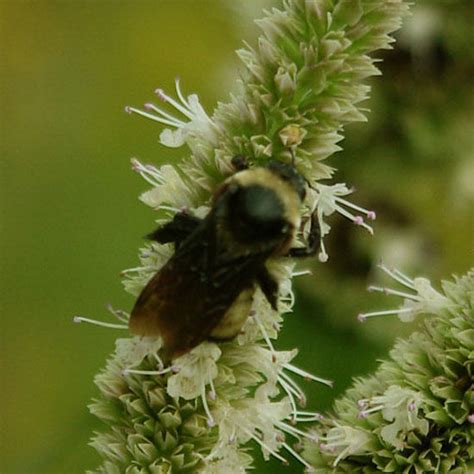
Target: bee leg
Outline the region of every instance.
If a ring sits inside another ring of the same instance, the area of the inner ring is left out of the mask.
[[[262,268],[257,275],[257,281],[265,296],[268,301],[273,309],[277,311],[277,301],[279,289],[278,284],[275,280],[264,265]]]
[[[320,229],[318,224],[317,219],[316,213],[312,213],[311,220],[310,228],[307,240],[307,244],[305,247],[297,248],[291,248],[287,254],[288,257],[298,258],[310,256],[314,255],[318,251],[320,247]]]
[[[163,244],[173,242],[178,246],[185,239],[198,227],[202,220],[185,212],[181,212],[176,214],[172,220],[163,226],[160,227],[146,236],[146,238]]]
[[[236,155],[231,159],[231,163],[234,168],[238,171],[240,171],[245,170],[249,168],[248,161],[246,157],[242,155]]]

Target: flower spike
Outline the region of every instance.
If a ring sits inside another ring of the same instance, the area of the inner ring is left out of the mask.
[[[250,168],[265,167],[272,160],[293,164],[311,185],[301,206],[302,222],[314,209],[321,228],[321,238],[327,236],[330,228],[324,219],[335,211],[372,233],[369,223],[376,215],[344,199],[351,191],[344,185],[322,185],[320,180],[332,178],[333,169],[323,161],[340,149],[339,144],[345,124],[365,120],[365,109],[359,105],[368,95],[369,87],[360,82],[378,71],[370,53],[389,47],[391,33],[400,27],[400,20],[408,8],[403,1],[364,0],[352,2],[285,0],[280,9],[273,9],[258,23],[263,33],[254,49],[248,46],[238,53],[245,67],[240,84],[227,103],[219,103],[211,116],[206,113],[196,94],[184,95],[177,77],[174,95],[157,88],[158,100],[148,102],[141,108],[126,106],[126,112],[149,119],[159,126],[159,142],[166,147],[187,147],[180,162],[154,167],[132,158],[132,167],[151,187],[139,198],[154,210],[159,210],[158,221],[161,226],[184,208],[195,218],[205,218],[209,213],[213,195],[225,179],[236,171],[232,165],[232,158],[238,155],[247,156]],[[91,411],[111,426],[107,431],[96,435],[91,443],[104,459],[97,472],[151,471],[155,472],[184,471],[202,474],[228,473],[243,474],[253,467],[248,444],[254,439],[266,459],[271,456],[288,465],[282,451],[288,453],[308,471],[312,471],[311,462],[287,441],[295,437],[299,444],[316,440],[313,430],[308,435],[296,424],[314,421],[326,426],[326,418],[298,408],[306,402],[303,390],[293,379],[294,375],[329,385],[327,381],[297,368],[293,363],[296,351],[278,351],[276,340],[282,325],[282,313],[291,311],[294,301],[291,280],[294,264],[292,259],[270,259],[269,266],[279,288],[277,311],[272,308],[260,288],[255,288],[250,310],[254,316],[247,318],[240,335],[226,342],[204,342],[185,354],[169,362],[161,338],[125,338],[117,340],[115,352],[96,380],[102,396],[91,405]],[[177,250],[172,245],[150,242],[139,252],[140,262],[123,272],[125,290],[136,296]],[[345,446],[328,448],[337,452],[338,460],[354,450],[354,443],[346,442]],[[322,240],[319,258],[326,261],[328,256]]]

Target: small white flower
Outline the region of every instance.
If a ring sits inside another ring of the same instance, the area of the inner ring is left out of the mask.
[[[154,242],[153,242],[140,250],[139,259],[140,257],[140,265],[135,267],[129,268],[122,271],[121,274],[126,277],[123,281],[124,288],[127,292],[137,297],[150,279],[169,259],[172,253],[172,247],[168,245],[160,245]]]
[[[156,177],[156,182],[151,182],[153,188],[140,196],[140,200],[149,206],[155,209],[161,208],[169,210],[173,212],[178,212],[184,208],[194,207],[196,200],[196,191],[189,186],[187,181],[179,173],[176,168],[170,165],[164,165],[158,170],[154,168],[154,173]],[[147,169],[153,169],[153,166],[147,165]],[[143,171],[139,171],[142,176],[144,175]],[[134,164],[139,162],[135,159]]]
[[[264,135],[255,135],[250,138],[250,143],[255,157],[271,157],[273,150],[273,145],[271,140],[268,136]]]
[[[129,366],[131,367],[140,364],[145,357],[149,355],[156,356],[159,350],[162,346],[161,338],[132,337],[132,338],[120,339],[116,340],[116,350],[117,358],[123,362],[125,366]]]
[[[216,421],[219,427],[219,441],[215,447],[216,452],[223,446],[237,442],[245,445],[251,438],[260,445],[266,459],[270,454],[286,463],[286,461],[278,452],[285,439],[284,434],[276,428],[277,424],[286,419],[292,410],[288,400],[273,402],[268,397],[274,395],[271,388],[268,394],[269,387],[265,383],[258,388],[253,398],[237,400],[233,404],[220,402],[214,412]]]
[[[160,135],[160,142],[165,146],[173,148],[180,147],[186,143],[192,148],[196,138],[209,140],[214,143],[218,135],[218,128],[202,107],[196,94],[192,94],[185,98],[180,89],[179,78],[177,78],[175,84],[177,100],[168,95],[161,89],[156,89],[155,92],[160,99],[174,108],[174,113],[180,113],[181,118],[169,113],[152,103],[147,103],[143,106],[147,111],[128,106],[125,109],[127,113],[135,113],[162,124],[172,127],[164,129]]]
[[[207,400],[208,396],[212,400],[216,398],[216,393],[213,382],[218,373],[217,361],[221,355],[221,351],[215,343],[205,342],[196,347],[191,351],[180,357],[174,360],[174,368],[177,373],[168,378],[167,387],[168,394],[172,397],[181,397],[187,400],[192,400],[200,396],[208,419],[208,425],[214,426],[214,419],[208,406]],[[207,385],[210,385],[210,391],[206,392]]]
[[[280,66],[277,71],[274,78],[275,83],[279,91],[284,95],[290,95],[295,91],[296,87],[296,82],[297,68],[295,64],[292,64],[288,66]]]
[[[319,257],[320,261],[324,262],[329,258],[324,245],[324,236],[328,234],[330,230],[330,226],[325,222],[325,218],[337,212],[357,225],[362,226],[373,235],[373,228],[366,223],[363,216],[370,220],[375,220],[376,216],[375,212],[365,209],[350,202],[351,201],[341,198],[354,192],[343,183],[339,183],[330,186],[317,183],[310,189],[309,196],[309,202],[313,201],[320,229],[320,252]],[[359,214],[353,214],[354,210]]]
[[[352,455],[362,455],[371,451],[371,444],[372,438],[370,433],[364,430],[351,427],[334,422],[335,427],[330,429],[325,437],[320,438],[320,449],[326,453],[336,456],[333,466],[336,466],[343,459]]]
[[[209,456],[203,460],[206,462],[205,467],[199,471],[199,474],[220,474],[224,473],[241,474],[245,474],[251,467],[253,460],[251,456],[238,449],[237,444],[229,444],[221,448],[218,453],[214,453],[212,460]]]
[[[369,286],[369,291],[383,292],[388,295],[398,296],[403,298],[403,302],[401,306],[396,309],[377,311],[359,314],[358,319],[362,322],[368,318],[389,315],[397,315],[402,322],[412,322],[418,314],[438,314],[449,306],[449,300],[444,295],[433,289],[429,280],[425,278],[419,277],[412,279],[396,269],[391,270],[382,264],[378,266],[400,285],[404,287],[404,291],[385,287]]]
[[[405,436],[409,431],[418,430],[421,434],[426,435],[430,424],[421,414],[418,418],[418,412],[423,403],[423,399],[421,394],[412,390],[395,385],[391,385],[381,396],[375,396],[369,399],[359,400],[358,404],[361,409],[359,416],[364,418],[376,412],[381,412],[384,419],[392,423],[383,427],[381,431],[381,438],[398,449],[403,449]]]

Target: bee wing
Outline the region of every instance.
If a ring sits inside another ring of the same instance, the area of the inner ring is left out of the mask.
[[[209,337],[212,331],[241,292],[252,286],[265,258],[259,255],[252,255],[244,257],[232,258],[216,255],[211,236],[195,232],[180,248],[146,286],[139,297],[131,314],[130,329],[135,334],[146,336],[161,336],[164,341],[164,347],[170,356],[174,357],[185,353]]]

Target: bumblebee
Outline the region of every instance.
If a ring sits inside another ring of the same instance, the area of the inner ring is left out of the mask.
[[[316,253],[318,240],[317,226],[313,215],[306,248],[292,248],[295,235],[300,227],[300,205],[304,198],[306,182],[293,166],[274,161],[265,167],[248,168],[243,157],[235,157],[232,162],[238,171],[223,182],[213,195],[211,211],[202,220],[185,212],[179,213],[168,223],[154,231],[149,238],[162,244],[174,243],[175,253],[150,280],[139,296],[131,313],[129,327],[132,333],[142,336],[162,337],[166,356],[173,358],[184,354],[205,340],[230,340],[239,333],[249,314],[257,284],[273,308],[277,308],[278,284],[266,268],[268,258],[279,256],[302,257]]]

